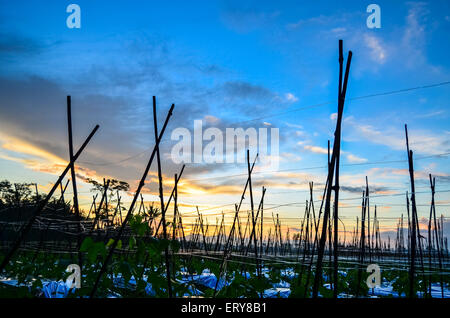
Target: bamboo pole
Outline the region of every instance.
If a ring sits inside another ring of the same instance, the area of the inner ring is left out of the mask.
[[[164,213],[166,213],[168,208],[175,193],[175,188],[177,187],[178,183],[181,178],[184,171],[185,165],[183,165],[178,176],[178,177],[167,202],[166,204]],[[160,227],[162,223],[162,218],[161,218],[156,229],[155,236],[156,237],[159,231]],[[156,220],[155,221],[156,223]]]
[[[110,261],[118,243],[122,235],[123,231],[132,215],[136,202],[141,190],[145,184],[145,180],[146,178],[152,162],[156,153],[157,147],[161,140],[169,120],[172,115],[174,104],[172,104],[165,121],[162,129],[155,141],[155,145],[149,160],[132,201],[130,207],[124,220],[111,246],[108,254],[97,277],[96,281],[91,291],[90,298],[94,297],[98,287],[100,280],[105,272],[109,262]]]
[[[337,299],[338,291],[338,256],[339,252],[338,235],[338,228],[339,188],[339,178],[340,156],[340,140],[341,136],[339,127],[339,133],[335,133],[335,142],[338,138],[337,149],[333,148],[333,154],[336,150],[335,162],[335,180],[334,191],[335,195],[334,204],[334,211],[333,215],[334,225],[333,229],[334,231],[334,245],[333,249],[334,253],[334,269],[333,274],[334,274],[333,297]],[[343,108],[342,82],[343,62],[343,44],[341,39],[339,42],[339,77],[338,98],[339,104]]]
[[[46,197],[38,206],[36,210],[30,218],[27,223],[22,226],[19,231],[19,235],[11,248],[6,255],[2,262],[0,266],[0,273],[3,271],[10,260],[19,247],[26,235],[30,231],[35,220],[41,213],[44,208],[47,204],[57,188],[69,170],[71,165],[76,161],[91,139],[100,126],[96,125],[77,152],[73,157],[73,161],[70,162],[59,177]]]
[[[167,232],[165,216],[166,209],[164,203],[163,184],[161,164],[160,157],[160,152],[159,143],[156,143],[156,151],[157,165],[159,185],[159,192],[162,215],[163,235],[164,240],[168,240]],[[166,267],[166,271],[168,288],[168,297],[172,299],[172,293],[170,264],[170,260],[168,246],[166,246],[164,251]],[[153,96],[153,107],[154,129],[154,135],[156,141],[158,138],[157,118],[156,105],[156,98],[157,97]]]
[[[177,186],[177,180],[178,182],[177,174],[175,174],[174,177],[174,184],[175,182],[174,189],[174,210],[173,223],[172,225],[173,229],[172,240],[176,240],[177,218],[177,199],[178,195]]]
[[[107,195],[108,188],[109,188],[110,181],[109,178],[105,185],[104,186],[104,191],[98,208],[96,211],[96,216],[92,226],[92,231],[95,230],[95,229],[96,224],[98,229],[99,218],[100,220],[101,209],[103,205],[104,200]]]
[[[203,243],[206,255],[208,255],[208,250],[206,240],[205,232],[203,224],[203,220],[202,216],[199,211],[198,208],[198,206],[196,206],[196,208],[199,220],[201,231],[202,233]]]
[[[412,206],[411,225],[411,257],[410,261],[409,282],[409,297],[415,298],[415,269],[416,247],[416,240],[417,236],[416,231],[416,217],[417,213],[416,209],[415,192],[414,176],[413,159],[413,152],[409,148],[407,125],[405,123],[405,128],[406,142],[408,158],[409,171],[411,186],[411,202]]]
[[[358,268],[358,278],[357,282],[356,295],[355,295],[358,299],[359,295],[359,288],[362,277],[362,271],[361,267],[362,267],[364,263],[365,249],[365,237],[366,239],[365,230],[366,205],[367,201],[366,192],[367,188],[363,191],[362,200],[362,204],[361,225],[361,231],[360,246],[360,250]]]
[[[261,211],[260,234],[260,251],[259,255],[261,256],[263,251],[263,221],[264,217],[263,213],[264,209],[264,195],[266,191],[266,189],[263,185],[262,189],[262,193],[263,193],[261,200]]]
[[[434,198],[435,192],[435,178],[431,179],[431,174],[429,175],[431,186],[432,184],[432,198],[431,209],[433,213],[435,239],[436,243],[436,248],[438,256],[439,268],[440,274],[441,296],[443,299],[444,297],[444,289],[443,276],[442,274],[443,270],[442,257],[441,248],[441,244],[439,244],[439,240],[436,238],[438,237],[437,232],[438,228],[436,219],[435,202]],[[431,210],[430,212],[430,218],[431,216]],[[431,289],[430,291],[430,296],[431,294]],[[430,227],[429,230],[430,232]]]
[[[256,235],[254,235],[255,231],[256,223],[257,222],[255,217],[254,210],[254,204],[252,187],[251,176],[250,160],[249,155],[249,149],[247,149],[247,157],[248,177],[249,190],[250,198],[251,209],[252,223],[252,232],[254,240],[254,246],[255,260],[258,276],[260,276],[259,269],[258,255],[257,240]],[[251,235],[250,237],[249,244],[251,244]]]
[[[328,173],[328,184],[333,185],[334,172],[336,163],[336,157],[340,151],[340,141],[342,117],[345,98],[347,87],[349,71],[352,57],[352,51],[349,51],[348,55],[346,68],[344,77],[344,81],[338,105],[338,114],[336,126],[335,137],[332,156]],[[313,297],[317,299],[319,287],[319,284],[322,278],[322,264],[326,238],[327,222],[323,221],[322,234],[320,239],[318,253],[315,276],[313,288]],[[328,189],[325,203],[324,220],[327,220],[330,212],[331,196],[331,185]]]

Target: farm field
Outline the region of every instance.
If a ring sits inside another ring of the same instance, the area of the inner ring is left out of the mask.
[[[450,124],[450,85],[449,38],[450,8],[446,0],[367,4],[354,2],[315,4],[309,2],[229,1],[194,3],[183,1],[164,2],[84,1],[64,5],[32,0],[22,3],[0,2],[0,217],[0,299],[6,303],[25,299],[45,303],[54,298],[73,303],[138,299],[162,307],[163,299],[174,302],[170,309],[183,312],[202,309],[212,316],[214,301],[236,300],[236,312],[271,309],[270,302],[300,304],[379,302],[441,303],[450,298]]]

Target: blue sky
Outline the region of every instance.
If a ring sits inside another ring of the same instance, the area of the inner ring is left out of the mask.
[[[344,114],[342,156],[342,197],[350,199],[360,196],[366,174],[376,195],[395,195],[376,198],[387,224],[405,212],[404,197],[394,196],[408,190],[408,182],[403,124],[408,123],[412,149],[416,157],[417,183],[426,192],[428,173],[437,175],[437,190],[449,190],[450,173],[448,156],[436,156],[450,152],[449,93],[448,85],[356,100],[352,98],[449,81],[450,5],[448,1],[412,2],[377,1],[381,11],[381,29],[368,29],[366,25],[368,1],[348,1],[341,3],[334,1],[75,1],[81,8],[81,29],[68,29],[66,7],[70,1],[0,1],[0,176],[17,182],[37,181],[45,191],[61,169],[57,164],[67,159],[67,140],[65,122],[65,95],[72,95],[76,145],[97,122],[102,128],[79,162],[80,176],[120,178],[135,186],[150,152],[143,152],[152,146],[151,96],[157,95],[160,122],[171,103],[177,105],[166,136],[177,127],[192,129],[194,119],[202,119],[220,127],[278,127],[280,132],[280,169],[289,171],[254,175],[257,188],[268,187],[266,204],[300,203],[272,209],[285,217],[302,216],[308,181],[315,181],[318,191],[325,180],[325,169],[304,169],[326,165],[325,149],[335,127],[338,69],[338,39],[343,39],[345,56],[352,49],[353,55]],[[232,204],[238,200],[245,177],[228,177],[245,172],[245,164],[190,165],[185,170],[185,211],[193,210],[189,205],[210,206]],[[353,220],[359,213],[359,200],[349,200],[341,215]],[[449,194],[438,193],[438,212],[448,216]],[[168,181],[181,168],[167,160],[163,168]],[[149,201],[154,200],[157,189],[154,178],[150,177],[146,194]],[[424,205],[418,210],[421,217],[428,214],[429,193],[419,195]],[[86,203],[90,196],[88,186],[80,182]],[[163,149],[167,155],[172,144],[168,141]],[[333,103],[311,107],[329,101]]]

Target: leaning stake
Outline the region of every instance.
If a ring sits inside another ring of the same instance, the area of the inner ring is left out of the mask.
[[[174,104],[172,104],[162,129],[156,141],[155,139],[155,146],[153,150],[149,160],[139,184],[129,209],[125,218],[111,246],[108,254],[97,277],[96,281],[91,291],[90,298],[93,298],[96,292],[99,283],[101,278],[106,270],[108,264],[113,254],[125,228],[131,216],[138,197],[142,188],[145,184],[145,180],[146,178],[152,162],[156,153],[157,145],[159,145],[169,120],[172,114],[174,108]]]
[[[70,162],[67,166],[43,201],[39,205],[34,213],[28,221],[27,224],[21,227],[19,236],[3,260],[0,266],[0,274],[8,263],[16,251],[27,234],[31,230],[34,220],[39,216],[43,209],[45,207],[57,188],[69,170],[72,163],[76,161],[91,139],[92,137],[98,129],[100,125],[96,125],[95,127],[84,142],[78,151],[73,157],[73,162]]]

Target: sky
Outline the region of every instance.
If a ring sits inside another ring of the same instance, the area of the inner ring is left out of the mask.
[[[152,96],[156,96],[160,129],[171,103],[176,105],[161,145],[165,196],[170,194],[175,174],[182,168],[171,160],[171,151],[175,143],[170,134],[177,128],[193,129],[195,120],[202,120],[205,128],[277,128],[279,132],[279,168],[274,170],[257,161],[252,180],[256,202],[260,201],[262,185],[267,188],[264,205],[270,225],[272,212],[279,215],[286,230],[297,231],[309,196],[308,183],[314,182],[314,200],[318,207],[326,178],[327,142],[332,141],[336,124],[338,71],[338,40],[343,39],[345,60],[349,49],[353,52],[342,126],[341,187],[340,216],[348,231],[352,230],[361,211],[360,203],[366,175],[369,181],[372,208],[376,205],[381,230],[392,237],[398,217],[406,213],[405,192],[410,191],[404,128],[408,124],[410,146],[414,153],[419,218],[425,227],[430,202],[429,173],[436,177],[437,215],[443,214],[448,225],[450,201],[450,165],[449,85],[450,5],[448,1],[410,2],[376,1],[381,9],[381,28],[368,29],[366,8],[372,2],[356,1],[149,1],[6,1],[0,0],[0,178],[16,182],[37,182],[41,191],[48,191],[68,161],[66,96],[71,94],[75,149],[79,147],[94,126],[99,123],[100,129],[76,163],[81,204],[88,206],[93,194],[84,178],[113,178],[129,182],[132,190],[122,200],[130,202],[154,145]],[[212,224],[223,210],[228,221],[232,220],[234,205],[240,198],[246,181],[247,163],[204,163],[187,163],[179,188],[180,213],[186,217],[193,216],[196,204]],[[147,202],[158,201],[157,170],[153,164],[143,192]],[[81,28],[68,28],[66,7],[73,2],[81,7]],[[250,201],[247,195],[242,213],[246,216]]]

